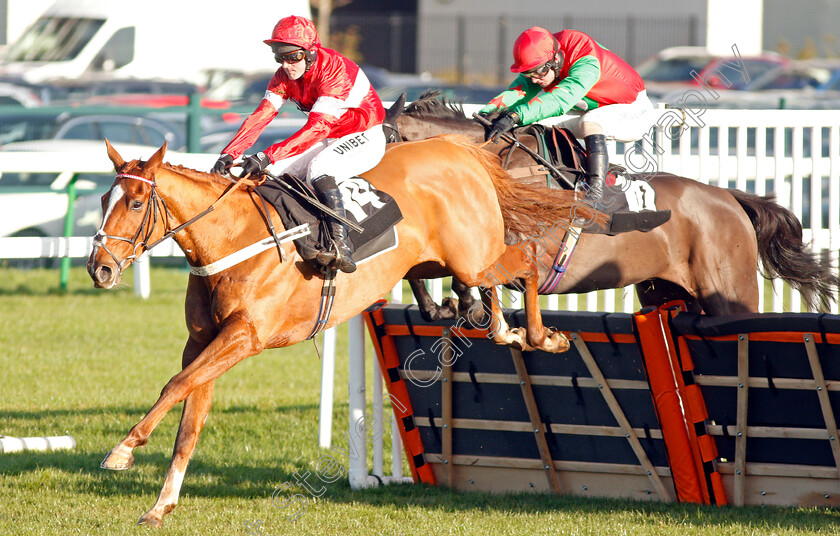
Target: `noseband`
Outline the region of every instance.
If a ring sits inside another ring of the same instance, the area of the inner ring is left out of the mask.
[[[148,245],[148,241],[152,235],[158,220],[159,214],[166,217],[168,222],[169,212],[165,202],[157,193],[157,186],[154,180],[131,174],[118,174],[115,178],[137,180],[149,184],[152,188],[146,211],[139,227],[132,238],[127,238],[119,236],[106,234],[100,229],[93,238],[93,246],[92,257],[96,256],[99,247],[109,254],[118,268],[120,274],[127,265],[138,257],[137,251],[142,245],[147,251],[171,234],[164,232],[164,237]],[[126,242],[132,245],[132,253],[120,261],[108,247],[106,243],[108,239],[120,242]]]

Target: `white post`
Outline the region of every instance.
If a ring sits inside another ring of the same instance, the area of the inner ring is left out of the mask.
[[[392,407],[391,416],[392,459],[392,477],[396,479],[403,479],[403,474],[402,455],[403,457],[401,438],[398,423]],[[402,303],[402,297],[403,281],[401,281],[392,289],[391,298],[392,303]],[[379,441],[385,441],[383,436]]]
[[[385,415],[383,405],[383,380],[378,359],[373,359],[373,416],[374,420],[373,425],[373,468],[372,473],[381,477],[384,475],[384,423]]]
[[[146,300],[150,294],[150,271],[149,254],[143,254],[135,260],[133,264],[134,268],[134,294],[141,297]]]
[[[335,367],[336,343],[336,328],[332,327],[324,331],[321,379],[321,389],[319,423],[319,444],[321,448],[330,448],[331,444],[331,435],[333,414]]]
[[[396,479],[403,479],[403,466],[402,462],[403,454],[403,449],[397,420],[392,408],[391,415],[392,445],[392,476]]]
[[[360,489],[375,485],[376,479],[368,476],[367,461],[367,437],[357,429],[361,426],[364,430],[366,402],[365,391],[366,387],[365,370],[365,352],[364,329],[362,317],[358,315],[348,320],[349,394],[349,429],[350,439],[358,448],[358,456],[350,459],[348,471],[350,484],[352,489]]]

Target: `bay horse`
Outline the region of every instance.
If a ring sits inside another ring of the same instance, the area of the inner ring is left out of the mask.
[[[392,289],[407,274],[415,278],[436,277],[454,273],[465,284],[482,287],[482,301],[498,324],[492,328],[495,342],[553,352],[568,350],[568,343],[560,332],[551,332],[542,325],[536,291],[537,271],[531,258],[515,245],[505,245],[505,229],[531,233],[541,221],[569,220],[573,198],[566,191],[547,196],[539,189],[522,191],[488,153],[455,135],[390,146],[380,164],[363,175],[374,187],[391,195],[397,202],[404,218],[397,225],[398,247],[360,263],[357,271],[335,279],[335,301],[327,327],[336,325],[356,315]],[[268,348],[289,346],[306,339],[318,317],[324,275],[302,259],[292,245],[284,244],[285,260],[272,248],[211,275],[191,270],[185,300],[186,321],[189,334],[182,356],[182,370],[168,381],[156,403],[105,458],[101,467],[119,471],[133,464],[133,449],[145,444],[160,421],[176,403],[185,401],[170,468],[156,504],[139,519],[141,523],[160,527],[163,516],[175,508],[186,468],[209,410],[215,379],[239,362]],[[163,235],[173,235],[192,267],[204,267],[246,247],[269,234],[254,193],[234,188],[229,178],[164,163],[166,143],[147,161],[126,161],[106,139],[107,153],[118,175],[102,199],[103,223],[95,238],[87,269],[97,288],[112,288],[119,283],[123,270]],[[507,328],[493,293],[497,283],[524,280],[529,315],[525,330]],[[275,228],[282,230],[282,222],[274,210],[269,213]]]
[[[582,234],[564,276],[551,294],[580,293],[634,285],[642,306],[657,305],[676,299],[685,301],[689,311],[715,316],[758,311],[760,290],[756,277],[759,258],[766,278],[781,278],[801,293],[809,308],[827,310],[837,297],[838,278],[829,263],[824,263],[802,240],[802,225],[793,213],[775,202],[772,195],[758,196],[734,189],[724,189],[668,173],[657,172],[645,177],[656,192],[657,209],[671,209],[671,220],[648,232],[629,232],[611,236],[600,234]],[[385,122],[402,140],[416,140],[446,133],[460,133],[477,143],[484,140],[484,127],[464,115],[462,107],[442,97],[439,92],[428,91],[403,110],[404,99],[398,101],[388,112]],[[452,318],[472,306],[473,300],[467,287],[453,277],[452,288],[461,303],[447,299],[442,307],[433,301],[422,281],[409,281],[425,319]],[[563,228],[553,227],[532,238],[537,251],[541,285],[549,275],[563,237]],[[483,147],[510,162],[509,167],[519,170],[538,167],[531,156],[507,143],[489,143]],[[520,185],[546,185],[546,177],[511,172],[523,176]],[[533,151],[537,151],[537,142],[533,135],[521,134],[517,139]]]

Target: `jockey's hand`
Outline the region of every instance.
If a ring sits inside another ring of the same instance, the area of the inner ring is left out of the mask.
[[[485,136],[485,141],[490,140],[496,143],[500,136],[510,131],[517,126],[519,119],[518,115],[514,111],[503,115],[495,120]]]
[[[258,174],[265,170],[267,166],[271,164],[271,162],[267,155],[263,152],[259,152],[254,155],[249,156],[244,159],[242,163],[242,171],[240,177],[256,174]]]
[[[221,174],[225,174],[230,167],[231,167],[233,163],[233,159],[230,155],[226,154],[222,154],[213,166],[211,170],[212,173]]]

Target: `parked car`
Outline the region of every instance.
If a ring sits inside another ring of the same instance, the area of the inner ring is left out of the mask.
[[[395,73],[383,68],[367,64],[363,64],[359,66],[363,69],[371,84],[377,91],[390,87],[409,86],[427,84],[436,84],[443,83],[443,81],[433,77],[427,72],[418,74],[412,73]]]
[[[0,236],[30,237],[65,236],[65,221],[68,205],[68,185],[76,174],[70,171],[60,173],[50,172],[20,172],[2,171],[0,175]],[[101,162],[102,172],[86,172],[78,174],[75,184],[76,198],[74,206],[73,228],[71,232],[73,236],[93,236],[100,227],[102,216],[100,198],[114,183],[115,173],[107,156],[104,142],[92,140],[36,140],[9,144],[0,154],[31,153],[33,159],[43,158],[42,153],[47,152],[68,153],[68,158],[77,163]],[[167,151],[165,161],[198,169],[209,169],[217,157],[213,155],[195,155],[174,151]],[[149,159],[160,147],[115,143],[115,148],[126,158]],[[24,268],[29,267],[47,267],[55,265],[56,259],[41,258],[0,261],[0,264]],[[184,260],[180,257],[162,258],[154,262],[182,266]],[[82,264],[85,260],[75,259],[76,263]]]
[[[664,95],[696,88],[700,86],[699,79],[712,88],[743,89],[751,81],[780,66],[786,65],[790,60],[774,52],[764,52],[756,56],[742,56],[737,63],[733,57],[724,57],[713,54],[704,47],[690,46],[667,47],[638,65],[637,70],[645,83],[648,95],[653,101],[660,101]],[[691,73],[696,73],[696,79]]]
[[[439,89],[443,96],[456,102],[475,104],[485,104],[507,88],[507,86],[486,86],[431,83],[424,81],[416,81],[409,85],[389,86],[378,91],[380,98],[385,102],[394,102],[405,92],[407,103],[418,99],[423,92],[429,89]]]
[[[64,236],[64,219],[68,204],[67,187],[74,175],[70,172],[59,173],[49,172],[0,172],[0,236]],[[78,175],[75,185],[78,195],[75,207],[74,235],[79,236],[93,235],[100,226],[101,210],[99,198],[114,183],[114,171],[99,173],[82,173]],[[36,140],[9,144],[3,148],[3,152],[33,152],[33,158],[38,158],[37,153],[46,151],[53,152],[84,153],[92,154],[106,162],[105,144],[101,141],[83,140]],[[149,158],[159,147],[114,143],[120,152]]]
[[[305,123],[305,118],[277,118],[266,127],[246,154],[253,154],[264,149],[289,137],[300,129]],[[219,154],[229,144],[238,130],[240,124],[236,123],[225,126],[203,135],[201,139],[201,152]]]
[[[109,97],[132,95],[149,97],[167,95],[185,96],[203,91],[197,85],[186,82],[151,79],[115,78],[107,78],[100,77],[84,79],[65,79],[53,81],[54,86],[61,88],[65,91],[67,100],[75,102],[107,102]]]
[[[44,172],[34,173],[0,171],[0,236],[26,237],[65,236],[65,218],[68,207],[67,187],[73,177],[73,172],[55,173]],[[82,173],[78,175],[75,185],[77,196],[74,206],[73,236],[94,236],[101,223],[100,197],[114,182],[114,172],[99,173]],[[4,152],[41,152],[46,151],[93,152],[106,161],[104,142],[85,140],[39,140],[9,144],[4,147]],[[54,266],[58,260],[45,258],[5,261],[7,265],[21,268]],[[157,148],[124,144],[117,144],[118,149],[128,154],[151,156]]]
[[[215,86],[208,89],[204,95],[208,102],[224,102],[234,106],[239,105],[251,105],[256,106],[262,99],[265,94],[268,84],[276,71],[265,71],[246,73],[229,73],[224,80]]]
[[[23,110],[0,116],[0,151],[7,144],[21,141],[70,139],[77,140],[102,140],[106,137],[113,142],[160,147],[165,140],[171,149],[179,150],[186,145],[184,129],[162,119],[130,115],[80,115],[67,112],[62,109],[48,110]]]
[[[741,91],[717,89],[714,96],[709,95],[706,101],[707,107],[723,108],[766,109],[791,108],[796,109],[840,109],[840,60],[821,60],[796,61],[776,68],[753,80]],[[663,96],[663,101],[675,105],[681,97],[677,91]]]

